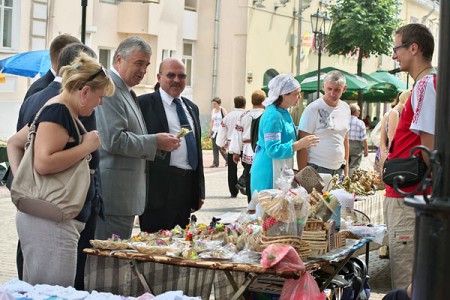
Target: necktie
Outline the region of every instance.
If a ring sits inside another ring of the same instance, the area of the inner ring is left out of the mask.
[[[132,97],[136,104],[138,104],[137,100],[137,96],[135,92],[132,90],[130,90],[130,93]]]
[[[173,100],[176,105],[176,109],[180,123],[181,128],[186,128],[190,130],[191,132],[185,136],[185,139],[187,148],[188,156],[188,160],[190,165],[193,169],[194,171],[197,167],[198,163],[198,157],[197,148],[193,132],[188,120],[187,116],[181,104],[181,100],[177,98]]]

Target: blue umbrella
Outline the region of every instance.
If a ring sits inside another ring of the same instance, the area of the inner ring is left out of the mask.
[[[4,73],[34,78],[38,72],[42,76],[50,69],[51,65],[50,58],[48,50],[40,50],[36,51],[31,51],[22,53],[0,60],[0,70]]]

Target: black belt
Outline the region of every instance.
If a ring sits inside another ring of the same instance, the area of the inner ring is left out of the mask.
[[[183,169],[172,166],[169,166],[169,172],[173,174],[176,174],[182,176],[187,176],[193,173],[194,173],[194,171],[190,169]]]

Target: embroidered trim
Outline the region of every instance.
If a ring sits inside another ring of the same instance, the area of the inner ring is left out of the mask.
[[[267,141],[272,141],[281,140],[281,133],[279,132],[274,132],[272,133],[265,133],[264,136],[264,140]]]
[[[428,82],[428,78],[425,80],[419,80],[419,82],[417,84],[417,89],[416,87],[417,92],[417,96],[418,96],[416,109],[415,109],[413,118],[412,123],[417,123],[420,111],[421,111],[423,102],[425,96],[425,92]]]

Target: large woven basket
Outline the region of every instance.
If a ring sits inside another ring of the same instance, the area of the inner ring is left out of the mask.
[[[295,176],[295,182],[299,184],[309,193],[311,193],[314,187],[318,192],[322,193],[324,186],[324,182],[322,178],[319,174],[313,167],[309,166],[308,166],[299,171]]]

